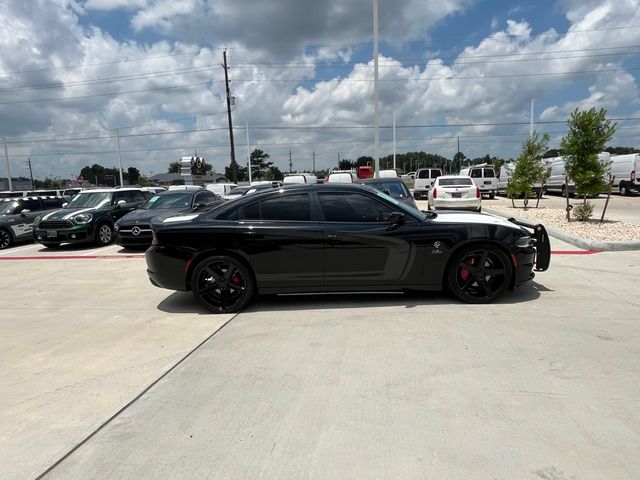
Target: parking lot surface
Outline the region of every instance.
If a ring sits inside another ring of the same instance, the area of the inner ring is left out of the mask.
[[[443,294],[308,295],[261,298],[242,314],[220,316],[205,314],[189,294],[162,290],[149,285],[141,252],[124,251],[117,247],[47,250],[36,244],[1,251],[0,343],[0,479],[225,478],[362,478],[633,479],[640,470],[637,448],[640,443],[640,327],[637,323],[640,252],[584,252],[552,238],[552,265],[532,282],[492,305],[464,305]]]

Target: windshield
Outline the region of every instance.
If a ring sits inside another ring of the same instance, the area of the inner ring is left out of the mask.
[[[246,193],[251,187],[236,187],[228,194],[233,195],[242,195]]]
[[[398,201],[392,197],[378,190],[374,190],[377,195],[394,204],[397,209],[403,213],[407,213],[422,220],[426,220],[427,215],[419,210],[408,205],[402,202]]]
[[[19,205],[17,201],[13,201],[15,202],[2,202],[5,204],[0,207],[0,214],[7,214],[5,215],[13,214]]]
[[[460,177],[456,178],[440,178],[438,181],[439,186],[470,186],[474,185],[473,181],[467,177]]]
[[[395,198],[404,198],[410,195],[406,187],[403,183],[399,182],[391,181],[377,181],[373,182],[366,182],[366,184],[376,189],[384,192],[385,188],[391,196]]]
[[[162,209],[179,208],[186,208],[190,206],[192,194],[188,193],[178,193],[174,194],[155,195],[145,203],[138,208],[148,210]]]
[[[90,208],[104,206],[110,203],[112,194],[109,192],[93,192],[89,193],[80,193],[73,197],[66,208]]]

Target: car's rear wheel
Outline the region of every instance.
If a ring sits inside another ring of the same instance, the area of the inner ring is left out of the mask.
[[[96,236],[96,244],[100,246],[104,246],[110,244],[113,239],[113,227],[108,223],[102,223],[97,227]]]
[[[12,237],[10,232],[5,229],[0,229],[0,249],[4,249],[10,246],[12,242]]]
[[[455,254],[448,268],[447,279],[449,288],[454,295],[464,302],[477,304],[491,302],[501,294],[510,285],[512,276],[512,266],[507,255],[498,248],[487,244],[467,246]]]
[[[231,313],[243,310],[252,299],[255,289],[253,277],[248,268],[234,258],[227,256],[213,256],[199,263],[194,271],[191,284],[194,296],[204,307],[215,313]]]

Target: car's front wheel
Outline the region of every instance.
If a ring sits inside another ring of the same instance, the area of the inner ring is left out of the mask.
[[[12,237],[10,232],[4,229],[0,229],[0,249],[4,249],[10,246],[12,242]]]
[[[252,274],[247,267],[232,257],[226,256],[214,256],[204,260],[198,264],[194,271],[191,283],[194,296],[204,307],[215,313],[232,313],[241,311],[248,305],[252,298],[255,290],[255,286]]]
[[[104,246],[109,244],[113,239],[113,227],[108,223],[102,223],[97,227],[96,236],[96,244],[99,246]]]
[[[449,288],[454,295],[464,302],[477,304],[491,302],[501,294],[510,285],[513,273],[511,262],[505,253],[497,247],[489,244],[479,244],[465,247],[455,254],[448,268],[447,275],[447,281]]]

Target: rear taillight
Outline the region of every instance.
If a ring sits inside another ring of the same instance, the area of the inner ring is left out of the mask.
[[[479,188],[477,186],[476,191],[476,198],[481,198],[481,193]]]
[[[434,199],[437,198],[437,190],[438,189],[434,188],[433,187],[432,196]]]

